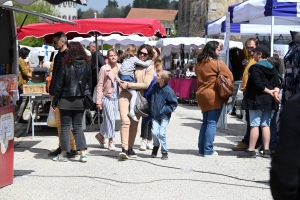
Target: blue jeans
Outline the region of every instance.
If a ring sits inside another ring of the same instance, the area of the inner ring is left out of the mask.
[[[276,148],[277,134],[277,123],[276,121],[278,110],[275,110],[275,112],[272,112],[271,120],[270,125],[270,134],[271,132],[269,148],[273,150],[274,149]]]
[[[199,135],[198,144],[199,154],[210,155],[211,155],[214,153],[213,144],[216,132],[216,126],[218,121],[221,114],[223,105],[222,104],[221,108],[207,111],[205,112],[203,112],[203,122],[201,126]]]
[[[163,154],[167,154],[168,152],[167,145],[166,134],[166,130],[167,126],[169,123],[169,119],[165,119],[159,120],[152,119],[152,129],[153,141],[154,147],[159,147],[161,142],[161,153]]]

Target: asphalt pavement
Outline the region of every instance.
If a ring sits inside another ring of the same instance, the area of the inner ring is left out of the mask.
[[[228,115],[228,130],[218,130],[214,144],[219,156],[206,158],[198,156],[197,144],[202,115],[200,109],[195,105],[180,104],[172,116],[167,131],[167,139],[169,151],[169,160],[160,160],[160,152],[157,158],[150,158],[151,150],[139,151],[140,137],[140,128],[139,128],[134,148],[138,158],[121,161],[116,157],[121,150],[120,139],[120,132],[116,131],[116,151],[110,151],[99,148],[98,142],[94,137],[97,132],[85,132],[88,148],[88,163],[79,163],[79,158],[71,159],[67,162],[55,162],[47,155],[49,151],[57,148],[58,143],[57,132],[55,128],[41,127],[35,129],[35,135],[33,139],[30,133],[26,135],[26,124],[18,124],[15,128],[15,146],[14,183],[0,189],[0,200],[7,200],[30,200],[37,199],[41,200],[72,199],[104,199],[110,200],[114,199],[135,200],[145,199],[150,200],[187,199],[246,200],[272,199],[269,184],[270,159],[258,157],[254,159],[242,159],[236,157],[237,153],[231,150],[232,145],[241,139],[247,127],[240,119]],[[118,118],[116,130],[121,126]]]

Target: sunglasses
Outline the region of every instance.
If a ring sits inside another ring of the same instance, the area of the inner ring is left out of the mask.
[[[148,56],[148,54],[143,52],[139,52],[139,55]]]
[[[56,45],[56,43],[57,45],[59,41],[52,41],[52,43]]]

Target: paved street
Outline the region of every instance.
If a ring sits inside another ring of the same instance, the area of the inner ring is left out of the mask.
[[[215,141],[215,149],[219,154],[219,156],[207,158],[198,156],[197,143],[201,120],[201,112],[198,107],[180,104],[172,116],[167,132],[169,155],[169,160],[164,161],[159,158],[150,158],[151,151],[139,151],[140,137],[136,139],[135,148],[138,158],[125,161],[118,161],[117,156],[121,149],[119,131],[116,132],[116,140],[117,151],[110,151],[98,148],[98,143],[94,136],[96,132],[85,132],[88,146],[88,163],[80,163],[77,158],[65,163],[53,162],[47,155],[50,150],[57,148],[58,141],[55,128],[36,128],[36,136],[33,140],[30,135],[26,136],[24,125],[19,124],[16,131],[17,135],[15,149],[15,175],[14,184],[0,189],[0,199],[4,200],[61,199],[153,199],[157,200],[178,199],[222,199],[237,200],[246,199],[265,200],[272,199],[268,182],[269,178],[270,160],[265,158],[258,157],[254,159],[240,159],[235,157],[237,153],[231,150],[232,145],[241,139],[247,126],[238,119],[229,115],[228,122],[228,130],[218,131]],[[118,119],[118,128],[120,123]]]

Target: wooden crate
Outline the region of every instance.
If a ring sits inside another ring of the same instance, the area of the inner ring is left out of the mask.
[[[46,84],[36,84],[32,85],[24,84],[23,87],[23,93],[26,94],[41,94],[46,93]]]

